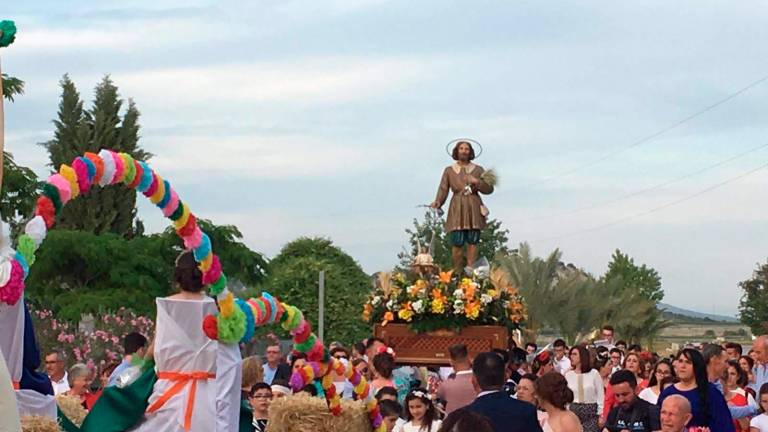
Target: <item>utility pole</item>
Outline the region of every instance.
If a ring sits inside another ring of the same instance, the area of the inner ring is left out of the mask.
[[[318,293],[319,299],[318,303],[319,307],[318,330],[318,335],[321,341],[325,341],[324,336],[324,329],[325,291],[325,271],[319,271],[319,288]]]

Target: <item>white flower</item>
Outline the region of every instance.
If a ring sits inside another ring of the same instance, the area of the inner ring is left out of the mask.
[[[484,292],[481,296],[481,303],[482,305],[486,305],[492,302],[493,300],[493,298],[489,295],[485,293]]]
[[[386,308],[389,310],[393,310],[396,304],[395,300],[394,299],[390,299],[386,304]]]
[[[418,300],[418,301],[412,303],[412,307],[414,311],[415,312],[420,314],[421,313],[424,311],[424,303],[422,300]]]
[[[456,289],[453,294],[454,297],[458,299],[463,299],[464,297],[464,293],[462,289]]]
[[[372,305],[374,306],[378,306],[381,304],[382,300],[383,299],[379,296],[374,296],[372,300]]]
[[[458,299],[456,300],[455,300],[453,305],[454,311],[455,313],[459,314],[463,313],[464,309],[464,303],[462,300]]]

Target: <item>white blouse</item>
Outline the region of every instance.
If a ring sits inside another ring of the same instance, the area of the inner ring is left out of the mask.
[[[659,394],[655,393],[652,387],[647,387],[639,393],[638,397],[643,400],[647,401],[653,405],[657,405],[659,396]]]
[[[585,373],[577,373],[573,370],[568,371],[565,375],[569,388],[574,392],[574,403],[581,403],[586,404],[597,403],[597,413],[602,415],[604,402],[604,386],[602,378],[597,370],[593,369],[589,372]]]

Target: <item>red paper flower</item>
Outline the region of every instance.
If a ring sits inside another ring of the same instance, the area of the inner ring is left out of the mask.
[[[205,316],[203,323],[203,330],[208,338],[214,340],[218,340],[218,330],[217,319],[213,314],[209,314]]]

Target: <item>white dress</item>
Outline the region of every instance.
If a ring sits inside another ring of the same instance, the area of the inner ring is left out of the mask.
[[[413,425],[411,421],[405,423],[399,428],[396,426],[393,432],[422,432],[422,429],[418,426]],[[440,428],[442,424],[441,420],[436,420],[432,422],[429,432],[437,432]]]
[[[155,340],[154,355],[158,377],[149,400],[149,409],[170,389],[181,382],[161,378],[164,372],[199,373],[200,376],[216,373],[218,343],[210,339],[203,333],[202,323],[205,316],[217,310],[213,299],[207,297],[203,300],[190,300],[157,298],[157,330]],[[180,390],[155,411],[146,413],[143,421],[134,430],[144,432],[175,432],[184,431],[185,413],[189,404],[194,404],[191,419],[191,431],[207,432],[216,431],[217,397],[216,380],[210,377],[187,381]],[[190,400],[193,381],[196,386],[195,397]]]

